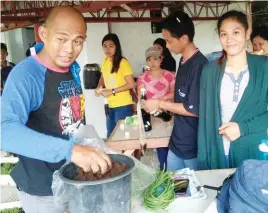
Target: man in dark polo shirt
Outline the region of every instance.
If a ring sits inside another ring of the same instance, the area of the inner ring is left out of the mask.
[[[198,123],[199,101],[200,79],[202,68],[207,61],[204,55],[196,47],[193,42],[194,34],[195,34],[194,25],[190,17],[184,12],[179,11],[169,15],[163,23],[162,34],[167,43],[167,48],[173,53],[182,55],[176,77],[174,100],[174,103],[156,100],[149,100],[145,102],[145,109],[150,112],[160,109],[167,110],[174,113],[174,125],[169,145],[169,150],[167,158],[167,169],[173,171],[184,168],[197,169],[197,139]]]

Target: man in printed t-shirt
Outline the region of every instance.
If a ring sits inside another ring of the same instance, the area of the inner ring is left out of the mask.
[[[17,65],[12,71],[9,76],[6,83],[2,98],[2,149],[6,151],[14,153],[18,155],[19,161],[12,172],[11,175],[16,184],[19,191],[19,197],[23,208],[26,213],[64,213],[65,206],[54,203],[51,188],[53,172],[61,167],[68,159],[86,171],[100,172],[105,173],[111,165],[110,158],[99,149],[80,145],[73,144],[71,138],[77,128],[85,123],[84,95],[83,95],[78,72],[79,68],[75,61],[83,48],[83,44],[86,38],[86,24],[81,13],[74,8],[62,6],[53,8],[48,15],[44,25],[39,28],[38,32],[43,43],[43,47],[37,55],[28,57]]]

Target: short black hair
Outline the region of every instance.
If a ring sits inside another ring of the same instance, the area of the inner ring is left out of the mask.
[[[171,13],[162,23],[162,29],[168,30],[172,36],[172,37],[179,38],[183,36],[183,35],[187,35],[190,42],[193,42],[194,37],[195,33],[194,25],[192,20],[187,13],[186,13],[182,11],[178,11]]]
[[[250,37],[251,43],[255,37],[259,36],[263,39],[268,41],[268,28],[266,27],[261,27],[253,29],[252,33]]]
[[[7,52],[7,47],[5,43],[1,43],[1,50],[3,50]]]

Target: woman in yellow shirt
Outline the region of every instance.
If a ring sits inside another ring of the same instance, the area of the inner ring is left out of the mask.
[[[129,91],[135,87],[132,69],[129,62],[122,56],[122,52],[120,42],[118,36],[115,34],[107,34],[102,41],[102,46],[106,57],[103,62],[101,70],[102,71],[102,75],[99,82],[98,87],[96,90],[96,97],[101,95],[106,98],[107,98],[109,107],[109,115],[106,122],[107,128],[107,137],[109,137],[112,132],[118,121],[124,119],[128,116],[130,116],[133,114],[132,109],[132,103],[133,105],[132,97]],[[105,87],[106,89],[98,93],[100,87]]]

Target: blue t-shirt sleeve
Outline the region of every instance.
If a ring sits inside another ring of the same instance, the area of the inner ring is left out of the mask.
[[[27,70],[35,68],[30,67],[31,63],[23,63],[16,66],[11,73],[6,83],[2,98],[1,130],[2,134],[2,149],[8,152],[48,162],[58,162],[64,159],[70,160],[72,148],[72,143],[67,140],[50,136],[34,131],[26,126],[30,112],[36,110],[40,105],[42,103],[44,87],[44,72],[40,75],[33,75]],[[40,70],[36,70],[37,73]]]
[[[186,102],[183,103],[185,109],[189,112],[197,116],[199,115],[199,106],[200,88],[200,81],[203,64],[201,65],[199,65],[192,68],[191,73],[191,83],[189,86],[188,98],[187,98]]]

